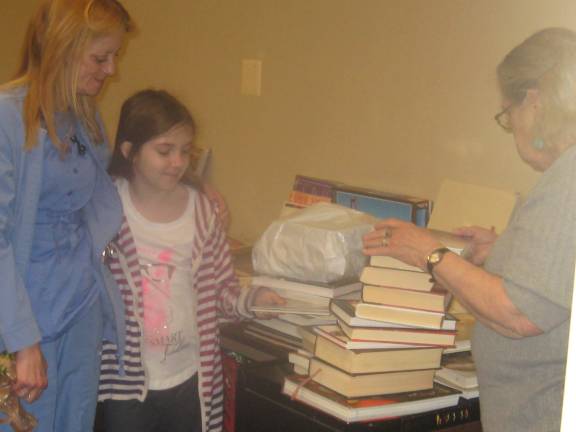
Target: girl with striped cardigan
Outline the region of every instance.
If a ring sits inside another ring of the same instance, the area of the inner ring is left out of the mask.
[[[180,431],[194,432],[221,431],[223,415],[223,380],[218,331],[220,320],[250,318],[249,305],[280,304],[284,300],[269,290],[241,290],[235,278],[225,235],[210,201],[198,186],[185,185],[182,180],[189,163],[195,130],[195,124],[188,110],[174,97],[163,91],[147,90],[136,93],[123,104],[109,173],[115,178],[125,215],[123,226],[107,251],[107,263],[125,302],[126,344],[125,352],[121,355],[114,344],[108,343],[103,346],[99,396],[103,410],[103,421],[107,432]]]

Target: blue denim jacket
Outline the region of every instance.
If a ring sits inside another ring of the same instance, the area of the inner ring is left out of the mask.
[[[32,151],[24,151],[23,144],[25,139],[22,111],[26,90],[24,86],[0,93],[0,350],[14,352],[40,341],[41,337],[24,282],[28,269],[39,197],[43,175],[43,143],[49,139],[46,129],[39,129],[38,144]],[[122,206],[115,188],[106,171],[109,150],[105,144],[97,146],[91,144],[86,147],[98,162],[96,185],[91,200],[85,207],[83,217],[93,241],[93,253],[94,267],[102,269],[99,275],[102,279],[101,286],[106,287],[101,296],[104,312],[104,337],[124,348],[124,316],[121,295],[111,276],[102,262],[101,255],[109,241],[115,236],[122,222]],[[91,142],[84,128],[78,124],[77,128],[84,143]]]

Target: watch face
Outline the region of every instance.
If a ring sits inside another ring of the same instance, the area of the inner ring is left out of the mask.
[[[431,255],[429,261],[432,264],[437,264],[440,260],[443,254],[437,251],[432,254]]]
[[[442,259],[445,253],[449,251],[447,248],[443,247],[436,250],[430,253],[430,254],[427,258],[427,269],[430,274],[432,274],[432,271],[435,265],[437,265]]]

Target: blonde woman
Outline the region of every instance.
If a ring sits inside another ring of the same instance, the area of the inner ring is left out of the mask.
[[[44,0],[29,26],[17,79],[4,85],[0,94],[0,275],[0,350],[16,353],[17,379],[14,389],[39,421],[38,431],[90,431],[92,427],[97,395],[99,368],[99,350],[103,337],[122,343],[116,336],[114,329],[123,327],[121,300],[115,287],[109,287],[101,262],[101,254],[120,226],[122,220],[121,203],[114,187],[106,172],[108,150],[95,105],[95,98],[116,68],[116,57],[131,26],[130,16],[117,0]]]
[[[395,220],[383,220],[364,240],[367,255],[391,255],[429,272],[442,285],[454,294],[478,319],[473,338],[473,353],[478,371],[483,431],[530,432],[559,431],[576,252],[576,149],[573,145],[576,141],[576,33],[566,29],[549,28],[534,34],[510,52],[498,67],[498,77],[502,99],[502,111],[496,115],[496,121],[507,132],[513,134],[520,159],[542,174],[537,184],[516,208],[505,231],[498,237],[491,231],[475,227],[463,228],[458,231],[472,240],[471,260],[467,261],[445,249],[426,230]]]

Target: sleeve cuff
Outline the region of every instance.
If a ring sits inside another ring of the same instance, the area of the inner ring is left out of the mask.
[[[41,341],[41,334],[35,321],[30,320],[6,332],[3,332],[0,342],[0,351],[4,350],[10,353],[19,351]]]
[[[570,318],[570,310],[562,306],[552,302],[548,299],[528,289],[523,288],[515,284],[508,279],[504,279],[503,283],[509,297],[512,302],[517,308],[523,314],[543,332],[547,332],[560,325]]]

